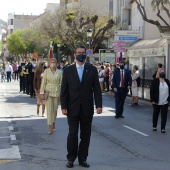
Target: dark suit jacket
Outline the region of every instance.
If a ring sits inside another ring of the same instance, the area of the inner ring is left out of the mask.
[[[160,83],[159,78],[155,78],[157,79],[152,80],[150,91],[150,100],[151,102],[155,102],[157,104],[159,101],[159,87]],[[169,96],[167,100],[170,104],[170,83],[168,79],[165,79],[165,81],[167,84],[169,88]]]
[[[100,107],[101,109],[102,107],[102,96],[98,78],[98,74],[97,69],[93,66],[85,64],[84,69],[82,80],[81,84],[80,82],[77,70],[75,63],[74,65],[68,67],[64,69],[63,76],[61,91],[61,108],[63,109],[67,109],[68,111],[68,116],[76,116],[78,115],[80,111],[80,105],[82,108],[82,112],[84,112],[79,114],[84,114],[86,116],[90,116],[94,114],[94,107],[93,98],[94,96],[96,108]]]
[[[113,81],[112,79],[113,83],[111,84],[113,84],[113,88],[119,88],[120,86],[121,79],[120,74],[120,69],[116,69],[113,76]],[[129,71],[125,69],[124,72],[125,70],[124,75],[124,84],[126,88],[129,86],[131,87],[132,83],[132,78]]]

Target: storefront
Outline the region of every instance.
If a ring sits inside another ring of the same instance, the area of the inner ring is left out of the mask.
[[[127,58],[129,65],[129,69],[132,70],[133,65],[137,65],[139,69],[141,80],[141,84],[139,90],[139,97],[143,99],[149,100],[150,98],[150,90],[151,82],[153,79],[153,77],[152,77],[156,70],[157,66],[158,63],[162,63],[165,69],[167,68],[166,64],[168,60],[169,61],[167,53],[167,40],[164,38],[160,38],[162,39],[146,40],[142,40],[132,45],[128,50],[127,54]],[[166,70],[166,74],[168,71],[169,70]]]

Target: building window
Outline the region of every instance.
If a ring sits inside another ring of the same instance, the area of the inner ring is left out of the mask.
[[[131,25],[131,10],[129,10],[129,16],[128,23],[129,21],[128,25]]]
[[[14,33],[13,32],[13,29],[10,29],[10,34]]]
[[[10,20],[10,25],[13,25],[13,19]]]

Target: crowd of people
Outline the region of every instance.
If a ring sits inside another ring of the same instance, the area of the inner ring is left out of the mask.
[[[11,82],[11,76],[15,80],[19,80],[20,88],[20,92],[37,98],[37,114],[39,117],[40,111],[40,107],[42,104],[42,116],[44,116],[45,108],[47,108],[47,115],[48,135],[50,135],[56,130],[56,126],[55,126],[59,102],[61,103],[62,114],[67,116],[69,128],[67,143],[67,150],[68,152],[67,157],[68,161],[66,165],[68,168],[72,168],[75,160],[78,156],[79,164],[84,167],[89,167],[89,165],[86,161],[88,154],[88,150],[90,142],[91,131],[91,127],[94,111],[94,100],[98,114],[102,114],[102,93],[108,92],[110,91],[114,93],[115,101],[115,119],[123,118],[124,103],[128,92],[132,97],[132,101],[131,106],[138,106],[138,93],[140,85],[140,73],[137,64],[133,66],[132,70],[128,70],[124,61],[115,64],[111,64],[107,62],[96,62],[89,64],[85,63],[86,59],[86,49],[82,46],[78,46],[75,50],[75,63],[71,64],[68,68],[62,60],[59,64],[55,58],[51,58],[49,63],[43,62],[38,63],[36,59],[32,59],[32,62],[29,58],[19,65],[16,61],[12,66],[8,61],[5,66],[5,70],[1,68],[1,81]],[[153,131],[157,131],[157,127],[159,114],[161,111],[161,132],[166,133],[165,129],[166,125],[168,108],[170,100],[170,83],[168,79],[166,79],[165,72],[161,63],[159,63],[151,84],[150,93],[150,97],[153,108],[153,115],[152,119],[153,127]],[[78,134],[79,124],[80,126],[80,142],[78,145]]]

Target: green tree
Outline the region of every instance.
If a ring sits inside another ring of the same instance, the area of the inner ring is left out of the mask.
[[[168,21],[165,20],[161,13],[161,11],[164,11],[170,20],[170,14],[169,7],[168,7],[170,3],[169,0],[152,0],[151,5],[154,11],[156,11],[156,14],[158,18],[159,18],[161,22],[162,21],[164,25],[163,25],[157,20],[149,19],[147,15],[147,13],[145,9],[145,8],[141,2],[141,0],[133,0],[136,2],[137,6],[138,9],[144,21],[145,21],[156,26],[157,26],[158,30],[159,28],[160,33],[164,33],[167,29],[169,30],[170,29],[170,25]]]
[[[27,53],[26,48],[26,46],[24,42],[24,39],[22,38],[23,30],[18,30],[16,31],[10,35],[7,39],[7,45],[8,51],[12,54],[17,55],[15,56],[22,55],[23,55]]]
[[[7,47],[10,53],[17,56],[20,55],[25,55],[29,52],[30,53],[36,52],[35,51],[41,54],[45,52],[45,48],[47,47],[48,43],[48,42],[44,36],[39,34],[37,31],[30,29],[26,29],[24,30],[17,30],[10,35],[7,40]]]

